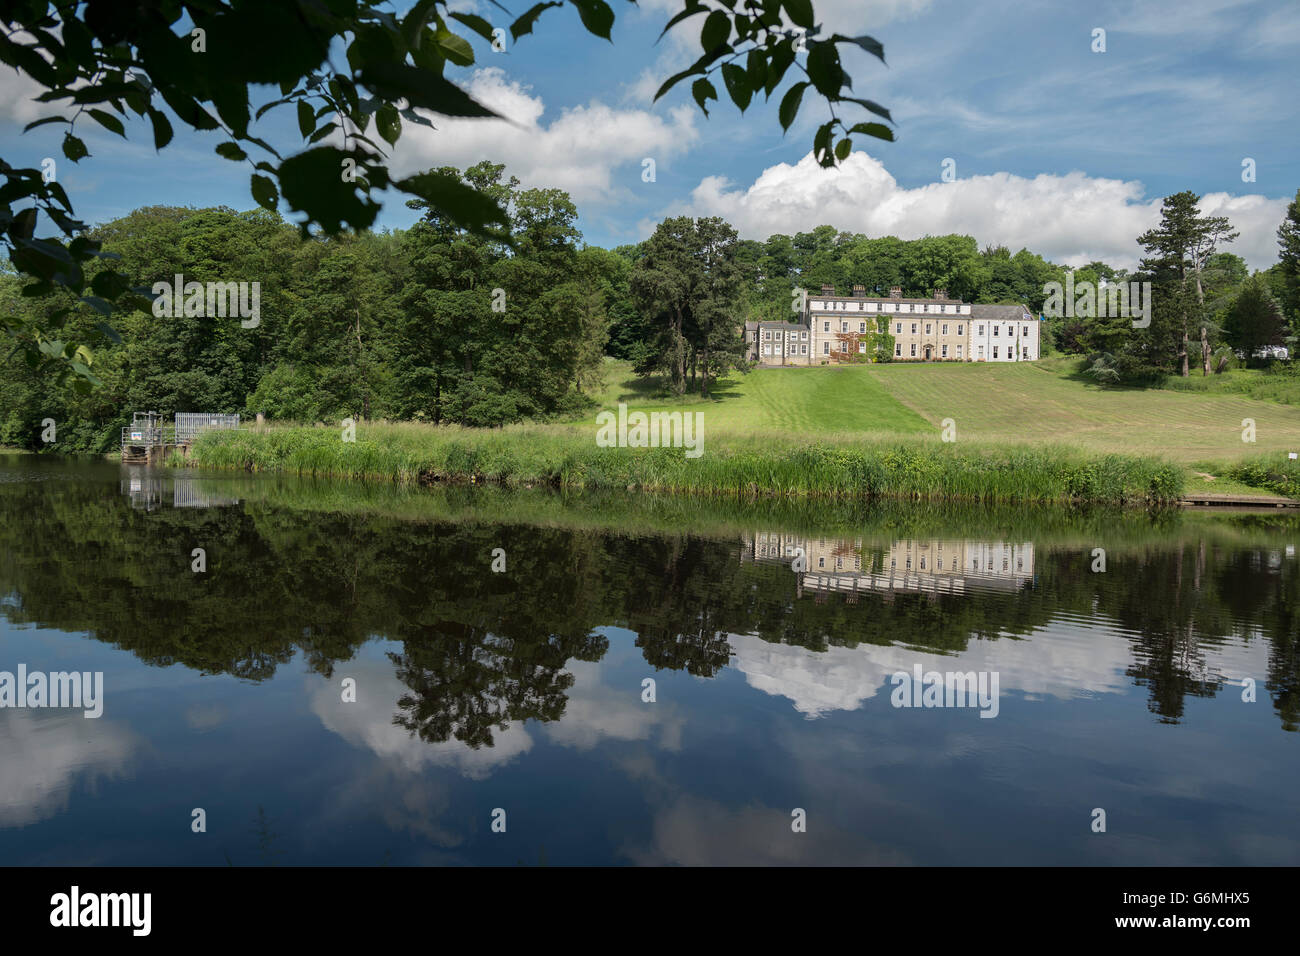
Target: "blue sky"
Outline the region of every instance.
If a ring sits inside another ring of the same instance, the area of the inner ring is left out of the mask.
[[[475,38],[478,63],[458,78],[515,122],[437,120],[438,132],[409,126],[390,161],[395,173],[496,159],[528,185],[563,187],[575,197],[586,241],[607,246],[643,239],[666,214],[723,215],[749,239],[808,230],[823,223],[874,236],[970,233],[980,242],[1023,246],[1070,265],[1096,258],[1131,266],[1140,252],[1133,238],[1157,221],[1160,197],[1187,188],[1204,195],[1203,210],[1229,216],[1243,235],[1231,248],[1258,269],[1276,261],[1275,228],[1300,184],[1300,140],[1293,108],[1300,53],[1300,10],[1294,0],[1121,0],[1090,2],[919,0],[813,0],[828,30],[876,36],[885,46],[888,67],[861,51],[845,52],[856,93],[887,105],[896,119],[897,143],[863,140],[842,170],[825,172],[809,156],[813,129],[824,117],[824,106],[809,97],[794,129],[782,136],[773,102],[757,101],[743,117],[727,101],[700,115],[685,83],[657,105],[650,100],[659,82],[697,56],[700,18],[689,19],[656,45],[655,37],[682,0],[644,0],[637,6],[611,0],[618,17],[611,44],[583,32],[574,9],[548,10],[535,33],[499,54]],[[147,204],[252,206],[246,167],[215,157],[216,136],[184,133],[157,155],[145,124],[135,123],[128,143],[85,125],[92,158],[76,166],[62,159],[56,126],[19,136],[24,123],[47,114],[23,79],[0,67],[0,118],[6,158],[27,166],[55,156],[60,178],[84,219],[102,221]],[[259,134],[291,152],[301,144],[291,110],[280,110],[259,124]],[[408,227],[413,216],[395,196],[380,218],[383,226]],[[457,5],[506,26],[506,17],[488,3],[468,0]],[[655,182],[641,180],[645,158],[655,160]],[[941,181],[944,159],[955,161],[955,181]],[[1097,28],[1105,30],[1105,53],[1091,50]],[[1245,159],[1254,160],[1255,181],[1241,179]],[[504,0],[515,14],[528,4]]]

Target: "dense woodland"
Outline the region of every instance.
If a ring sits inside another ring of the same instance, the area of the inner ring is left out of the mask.
[[[802,233],[743,241],[723,219],[668,218],[645,241],[608,250],[583,243],[575,205],[561,189],[524,189],[498,164],[482,163],[467,170],[437,170],[490,197],[509,212],[508,233],[490,237],[467,231],[422,199],[408,202],[422,217],[408,230],[334,237],[306,235],[271,211],[146,207],[91,231],[115,259],[103,260],[145,290],[180,273],[187,282],[260,282],[260,317],[252,328],[236,316],[116,314],[111,330],[84,304],[67,311],[67,293],[25,298],[23,280],[10,268],[0,274],[0,309],[37,320],[73,341],[94,341],[94,384],[79,377],[56,378],[27,366],[19,350],[6,356],[0,381],[0,444],[40,448],[43,419],[55,420],[59,451],[108,451],[133,410],[265,413],[270,420],[321,421],[380,418],[484,426],[568,417],[589,407],[603,381],[605,356],[623,359],[671,392],[707,394],[714,379],[746,367],[740,326],[748,319],[795,320],[794,291],[832,285],[844,295],[856,284],[877,295],[899,285],[907,296],[924,296],[938,286],[966,302],[1017,303],[1042,311],[1047,282],[1064,282],[1067,270],[1026,249],[979,246],[975,237],[870,238],[824,225]],[[1148,255],[1132,276],[1098,261],[1074,271],[1074,282],[1151,280],[1155,305],[1151,329],[1133,329],[1129,318],[1049,317],[1043,350],[1078,355],[1098,381],[1109,384],[1152,385],[1168,374],[1215,373],[1270,344],[1289,342],[1300,310],[1300,193],[1279,230],[1281,262],[1252,276],[1241,258],[1218,249],[1232,237],[1231,223],[1200,215],[1194,193],[1168,197],[1160,226],[1137,239]]]

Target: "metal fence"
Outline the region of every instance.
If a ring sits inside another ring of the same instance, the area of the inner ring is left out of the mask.
[[[186,413],[176,412],[175,417],[175,442],[182,444],[191,442],[200,431],[207,428],[229,430],[239,428],[240,418],[239,414],[201,413]]]

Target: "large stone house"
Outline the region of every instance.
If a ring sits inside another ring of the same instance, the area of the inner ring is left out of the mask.
[[[882,317],[886,332],[893,337],[893,361],[1031,361],[1040,358],[1040,322],[1023,306],[969,304],[949,297],[945,289],[936,289],[930,298],[903,298],[900,287],[893,287],[888,297],[867,296],[863,286],[858,285],[851,296],[836,296],[832,287],[823,286],[820,294],[808,292],[802,313],[795,322],[747,322],[744,329],[748,358],[763,365],[816,365],[870,360]]]

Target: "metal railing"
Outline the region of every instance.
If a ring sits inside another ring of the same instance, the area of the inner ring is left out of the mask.
[[[176,443],[190,443],[202,429],[214,429],[229,430],[238,429],[240,424],[240,416],[236,414],[208,413],[184,413],[176,412],[174,430]]]

